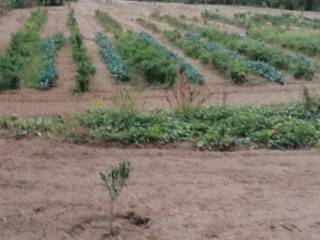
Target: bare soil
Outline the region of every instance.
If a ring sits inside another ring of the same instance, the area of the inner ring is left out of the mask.
[[[320,194],[320,150],[290,151],[286,152],[265,150],[222,153],[212,152],[199,152],[180,149],[125,149],[90,147],[52,142],[48,140],[38,138],[16,141],[0,139],[0,233],[1,239],[12,240],[100,239],[107,233],[109,201],[97,173],[102,171],[121,160],[130,160],[134,168],[132,176],[116,205],[117,216],[115,224],[120,233],[116,239],[141,240],[148,239],[161,239],[172,240],[229,239],[246,240],[250,239],[318,240],[320,235]]]

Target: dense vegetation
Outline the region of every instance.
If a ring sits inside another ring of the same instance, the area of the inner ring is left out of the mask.
[[[156,111],[139,113],[135,112],[117,112],[102,110],[91,111],[71,118],[57,118],[25,120],[0,120],[0,129],[4,133],[18,134],[22,131],[27,133],[50,132],[50,136],[60,136],[67,140],[82,143],[105,143],[144,144],[152,143],[157,144],[180,143],[191,143],[195,146],[202,149],[211,149],[227,150],[237,146],[254,146],[281,149],[293,149],[320,144],[320,110],[319,101],[314,101],[307,92],[304,103],[290,106],[252,107],[217,107],[189,109],[190,108],[181,109],[175,112]]]
[[[130,80],[130,77],[127,66],[124,64],[120,56],[114,51],[110,42],[107,37],[104,33],[98,32],[100,33],[96,33],[95,40],[100,49],[100,53],[109,70],[114,78],[121,81],[126,81]]]
[[[40,32],[43,25],[47,19],[47,12],[42,10],[38,10],[31,13],[33,15],[27,21],[23,30],[18,32],[13,35],[9,47],[4,55],[0,57],[0,90],[17,89],[22,80],[24,80],[24,84],[33,88],[44,66],[42,52],[42,45],[43,43],[40,37]]]
[[[255,61],[248,61],[242,57],[236,52],[226,49],[220,45],[213,42],[209,42],[202,39],[199,33],[193,32],[188,32],[185,34],[181,33],[178,31],[165,31],[164,33],[168,40],[183,49],[186,54],[199,59],[204,63],[211,64],[217,69],[223,73],[235,83],[242,83],[246,81],[248,73],[253,73],[272,81],[284,83],[284,76],[274,68],[266,63]]]
[[[95,75],[96,71],[89,56],[88,57],[87,51],[84,44],[83,36],[80,31],[74,15],[74,9],[71,9],[68,16],[68,26],[71,34],[69,39],[71,46],[72,51],[72,55],[76,65],[76,71],[77,73],[76,78],[77,82],[75,90],[80,92],[84,92],[89,90],[90,80]]]
[[[56,56],[57,52],[63,45],[65,40],[63,35],[62,33],[58,33],[51,37],[46,40],[45,40],[43,48],[44,48],[43,52],[44,64],[44,69],[41,74],[38,80],[37,88],[44,90],[47,90],[55,85],[58,75],[56,67]]]
[[[179,28],[198,32],[203,38],[222,45],[226,48],[237,52],[242,55],[244,55],[251,60],[267,63],[277,68],[289,71],[294,77],[298,79],[302,78],[308,80],[312,79],[316,70],[316,65],[307,57],[305,55],[292,53],[266,44],[264,42],[247,37],[234,34],[228,34],[220,31],[212,27],[204,27],[185,23],[179,19],[167,16],[153,16],[160,20],[165,21]]]
[[[161,49],[155,48],[148,41],[143,34],[127,33],[119,36],[116,46],[117,51],[123,58],[127,64],[137,71],[143,75],[145,79],[149,84],[164,85],[170,86],[174,83],[177,75],[177,66],[167,54],[166,52]]]
[[[96,11],[96,17],[103,27],[108,31],[113,33],[115,41],[115,50],[124,60],[126,65],[130,67],[132,72],[135,71],[139,73],[143,76],[147,83],[152,84],[169,86],[175,83],[177,72],[180,71],[185,75],[190,82],[201,84],[203,83],[204,79],[200,72],[191,65],[186,63],[180,58],[177,57],[175,53],[169,50],[161,44],[152,36],[146,32],[142,32],[139,34],[125,32],[119,23],[111,17],[108,13],[104,12]],[[146,28],[152,26],[145,21],[144,21]]]

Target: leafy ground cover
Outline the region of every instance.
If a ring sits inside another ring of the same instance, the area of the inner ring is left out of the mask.
[[[98,21],[106,31],[113,32],[111,33],[122,32],[123,30],[123,28],[121,24],[120,24],[106,12],[103,12],[99,10],[97,10],[95,14]]]
[[[115,42],[115,50],[124,60],[126,65],[130,67],[132,71],[136,71],[144,76],[145,80],[150,84],[163,85],[169,86],[175,83],[177,72],[180,71],[186,76],[189,81],[194,83],[203,84],[204,78],[198,70],[191,65],[184,62],[182,58],[178,58],[175,53],[169,50],[148,33],[144,32],[137,34],[124,32],[120,24],[107,13],[103,12],[97,11],[96,16],[98,20],[106,30],[111,32],[114,34]],[[137,20],[143,23],[146,28],[151,28],[154,32],[156,24],[152,24],[145,20]]]
[[[4,55],[0,57],[0,90],[6,90],[18,88],[23,79],[25,85],[32,87],[36,81],[43,67],[42,54],[42,41],[40,37],[40,32],[43,25],[47,19],[47,12],[43,10],[35,10],[27,21],[23,30],[18,32],[13,35],[8,49]]]
[[[88,56],[86,48],[84,44],[83,36],[80,31],[74,15],[74,9],[71,9],[68,16],[68,26],[71,34],[69,40],[71,45],[72,53],[73,58],[76,65],[76,69],[77,73],[76,78],[77,82],[75,90],[81,92],[85,92],[89,90],[90,80],[95,75],[96,71],[89,56]]]
[[[146,19],[143,18],[139,18],[136,20],[138,24],[145,28],[150,30],[155,33],[160,33],[161,31],[156,24],[146,20]]]
[[[58,33],[51,37],[46,40],[43,47],[44,69],[41,74],[38,80],[38,83],[37,88],[44,90],[47,90],[55,85],[58,75],[56,65],[56,56],[57,52],[64,44],[65,39],[64,38],[63,33]]]
[[[223,73],[235,83],[241,83],[245,82],[249,73],[253,73],[261,76],[271,81],[279,82],[280,83],[284,83],[284,76],[272,66],[268,64],[262,62],[254,61],[248,61],[242,57],[236,52],[226,49],[220,45],[213,42],[209,42],[201,38],[200,34],[193,32],[188,32],[184,34],[177,31],[165,31],[165,35],[169,41],[183,49],[185,53],[195,58],[199,58],[202,62],[211,64],[217,69]]]
[[[178,67],[170,57],[161,49],[153,47],[145,37],[143,34],[127,33],[119,35],[116,45],[116,50],[125,61],[126,64],[131,67],[132,71],[136,71],[142,75],[148,84],[162,85],[171,86],[175,81],[177,74],[177,69]]]
[[[286,106],[236,107],[187,108],[178,110],[174,112],[157,111],[145,112],[118,112],[102,110],[91,111],[67,118],[40,118],[25,120],[13,119],[1,119],[0,124],[1,134],[10,134],[16,137],[25,136],[31,134],[41,133],[79,143],[99,143],[149,144],[190,143],[201,149],[229,150],[237,146],[252,146],[279,149],[292,149],[320,145],[320,108],[319,101],[314,101],[307,92],[304,103]]]
[[[319,21],[306,18],[299,16],[295,16],[292,14],[284,14],[277,16],[273,16],[266,14],[256,14],[252,16],[247,16],[247,14],[237,15],[237,18],[233,19],[228,18],[216,13],[213,13],[205,10],[201,15],[203,19],[209,20],[213,20],[233,25],[245,27],[249,36],[253,38],[262,40],[271,44],[279,45],[285,48],[303,53],[312,56],[320,55],[320,34],[300,31],[290,31],[292,27],[299,27],[302,29],[308,28],[315,29],[320,29]]]
[[[220,31],[212,27],[209,28],[185,23],[178,19],[168,21],[167,17],[165,16],[157,19],[165,21],[179,28],[183,25],[184,30],[199,32],[202,37],[219,44],[226,48],[237,52],[242,55],[244,55],[251,60],[267,63],[277,68],[290,72],[295,78],[299,79],[312,80],[317,68],[315,64],[307,57],[305,55],[288,52],[279,48],[276,48],[256,39],[252,39],[249,37],[232,34],[228,34]],[[174,17],[170,17],[171,20]]]
[[[114,51],[110,42],[107,37],[104,33],[99,32],[98,34],[97,32],[95,38],[96,42],[100,48],[100,53],[104,61],[112,75],[112,76],[118,80],[122,81],[126,81],[130,80],[130,75],[127,67],[124,63],[119,55]]]

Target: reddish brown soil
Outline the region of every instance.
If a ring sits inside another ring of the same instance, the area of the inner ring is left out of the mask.
[[[199,152],[185,150],[133,149],[123,149],[90,147],[56,143],[40,139],[15,141],[0,139],[0,233],[1,239],[12,240],[21,239],[25,240],[88,239],[100,239],[106,231],[109,202],[97,174],[120,160],[131,160],[134,170],[127,189],[123,193],[116,205],[116,225],[120,230],[120,235],[117,239],[138,240],[151,239],[191,239],[229,239],[246,240],[250,239],[317,240],[320,235],[320,194],[320,150],[286,152],[261,150],[257,151],[243,151],[231,153]],[[131,211],[152,221],[146,226],[136,226],[122,216]]]

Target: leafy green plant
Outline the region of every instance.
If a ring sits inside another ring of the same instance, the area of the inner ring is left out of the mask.
[[[13,35],[9,47],[4,55],[0,57],[0,91],[18,88],[23,79],[26,85],[32,87],[34,82],[36,81],[43,67],[42,58],[43,43],[40,37],[40,32],[43,25],[47,19],[47,12],[42,10],[37,10],[32,12],[31,17],[27,21],[23,30],[18,32]]]
[[[148,29],[155,33],[160,33],[161,31],[156,24],[146,20],[147,19],[142,18],[138,18],[137,20],[136,18],[136,22],[143,27]]]
[[[69,39],[71,46],[73,59],[74,59],[77,69],[77,76],[76,74],[77,84],[74,90],[81,92],[85,92],[89,90],[90,80],[96,73],[96,69],[95,69],[84,45],[83,35],[81,34],[77,23],[74,14],[74,9],[71,9],[68,16],[68,26],[71,34]]]
[[[115,166],[114,166],[108,171],[99,173],[101,179],[109,195],[110,201],[110,213],[109,230],[109,234],[112,236],[116,235],[116,233],[113,226],[114,218],[114,204],[117,199],[118,198],[130,175],[131,169],[132,171],[131,164],[129,161],[124,161]]]
[[[99,10],[98,9],[95,13],[98,21],[106,30],[112,32],[112,33],[123,32],[123,29],[121,24],[120,24],[110,16],[107,12],[103,12]]]
[[[150,45],[149,41],[145,38],[143,34],[126,33],[119,36],[118,40],[116,44],[116,50],[122,57],[127,65],[136,70],[143,75],[145,79],[149,84],[164,85],[170,86],[175,82],[177,66],[167,54],[167,53],[161,50]]]
[[[55,59],[57,51],[63,46],[65,40],[63,34],[64,33],[59,33],[47,39],[44,43],[44,69],[41,74],[38,81],[38,86],[36,87],[43,90],[47,90],[55,85],[55,82],[58,77],[58,75],[56,67],[56,63]]]
[[[267,63],[274,67],[284,70],[289,71],[294,77],[299,79],[302,78],[306,80],[312,80],[317,68],[315,64],[306,56],[289,52],[269,45],[259,40],[253,39],[235,34],[230,34],[222,32],[212,27],[208,28],[190,24],[183,22],[178,19],[174,19],[176,20],[169,23],[177,27],[183,24],[184,25],[183,29],[190,31],[194,31],[200,34],[202,38],[206,39],[217,44],[221,44],[224,48],[235,51],[240,54],[246,56],[249,60]],[[301,67],[303,67],[303,71],[301,71]]]
[[[95,39],[100,48],[100,53],[109,70],[114,78],[121,81],[126,81],[130,80],[130,77],[127,66],[124,64],[120,56],[114,51],[110,42],[107,37],[104,33],[98,32],[100,33],[96,33],[96,35]]]

